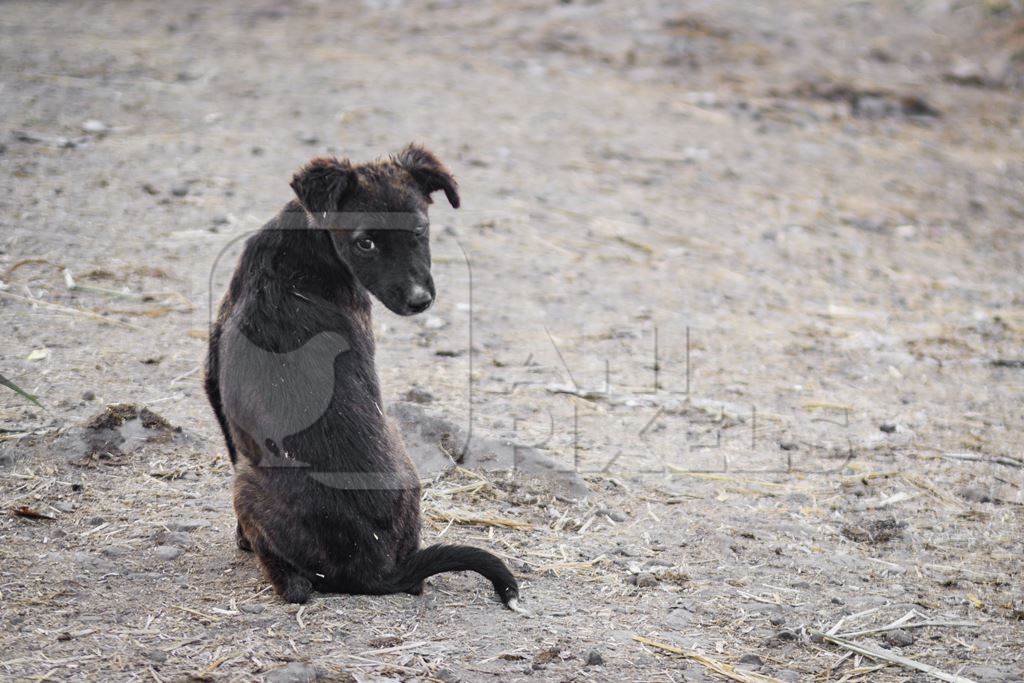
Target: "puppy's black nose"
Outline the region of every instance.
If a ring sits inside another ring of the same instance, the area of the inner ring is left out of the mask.
[[[426,310],[433,303],[433,296],[426,288],[416,285],[413,289],[407,301],[407,307],[414,313],[419,313]]]

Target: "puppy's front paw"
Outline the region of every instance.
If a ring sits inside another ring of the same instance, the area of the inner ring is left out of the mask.
[[[245,535],[240,524],[236,524],[236,543],[238,548],[243,551],[252,552],[252,547],[250,541]]]
[[[312,585],[309,579],[297,575],[293,575],[288,577],[281,595],[286,602],[296,604],[302,604],[307,602],[312,591]]]

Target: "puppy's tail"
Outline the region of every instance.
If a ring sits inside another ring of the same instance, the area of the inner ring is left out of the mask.
[[[414,590],[427,578],[440,573],[460,571],[473,571],[483,576],[491,582],[497,594],[504,604],[514,611],[519,611],[518,601],[519,593],[517,581],[503,561],[496,556],[486,551],[475,547],[458,545],[434,545],[419,550],[407,557],[387,580],[390,589],[386,592],[400,592]]]

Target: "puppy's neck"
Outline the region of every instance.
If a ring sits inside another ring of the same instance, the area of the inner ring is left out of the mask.
[[[294,199],[280,213],[277,245],[278,251],[273,260],[272,269],[286,287],[298,294],[329,301],[368,318],[372,307],[369,293],[337,255],[328,232],[322,228],[311,227],[307,214]]]

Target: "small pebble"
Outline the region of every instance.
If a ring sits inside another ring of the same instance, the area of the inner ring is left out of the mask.
[[[189,186],[184,184],[180,184],[172,187],[170,191],[173,196],[178,197],[183,197],[187,195],[189,191]]]
[[[764,663],[762,658],[755,654],[751,653],[742,656],[738,661],[739,664],[749,668],[760,668]]]
[[[628,515],[622,511],[613,509],[609,509],[604,512],[609,518],[616,522],[624,522],[628,520]]]
[[[189,532],[208,527],[211,525],[209,521],[201,518],[194,518],[190,519],[174,520],[167,523],[167,527],[172,530]]]
[[[176,559],[182,555],[183,551],[181,548],[174,546],[162,545],[157,547],[153,550],[155,555],[158,559],[166,561],[171,561]]]
[[[90,119],[83,122],[81,125],[82,130],[87,133],[94,134],[100,134],[108,132],[110,129],[108,125],[101,121],[94,119]]]
[[[428,404],[434,401],[434,397],[432,393],[424,389],[417,387],[413,387],[403,396],[403,400],[414,403],[423,404]]]
[[[780,614],[772,614],[769,619],[771,624],[775,626],[781,626],[785,624],[785,617]]]
[[[252,614],[259,614],[265,611],[265,606],[261,604],[248,603],[239,606],[239,610],[242,612]]]
[[[959,491],[960,496],[969,501],[976,502],[991,502],[992,499],[988,492],[982,487],[978,486],[968,486]]]
[[[658,579],[653,574],[644,572],[636,576],[636,585],[641,588],[652,587],[658,585]]]
[[[439,670],[434,673],[434,677],[441,681],[444,683],[456,683],[460,680],[456,674],[452,670],[444,668]]]
[[[599,651],[595,650],[591,650],[587,656],[586,662],[586,666],[600,666],[604,664],[603,657]]]
[[[94,392],[90,390],[86,390],[82,395],[82,399],[86,401],[91,401],[95,400],[96,396]]]
[[[293,662],[284,667],[270,672],[266,675],[265,680],[268,683],[311,683],[317,680],[317,673],[315,667],[309,663],[299,662]]]
[[[887,632],[884,636],[884,639],[887,644],[897,647],[906,647],[911,645],[915,642],[915,638],[909,631],[902,629],[899,629]]]
[[[897,431],[897,426],[893,423],[882,423],[879,427],[880,430],[885,433],[893,433]]]
[[[161,531],[152,536],[156,545],[169,546],[188,546],[192,544],[192,539],[188,533],[179,531]]]

